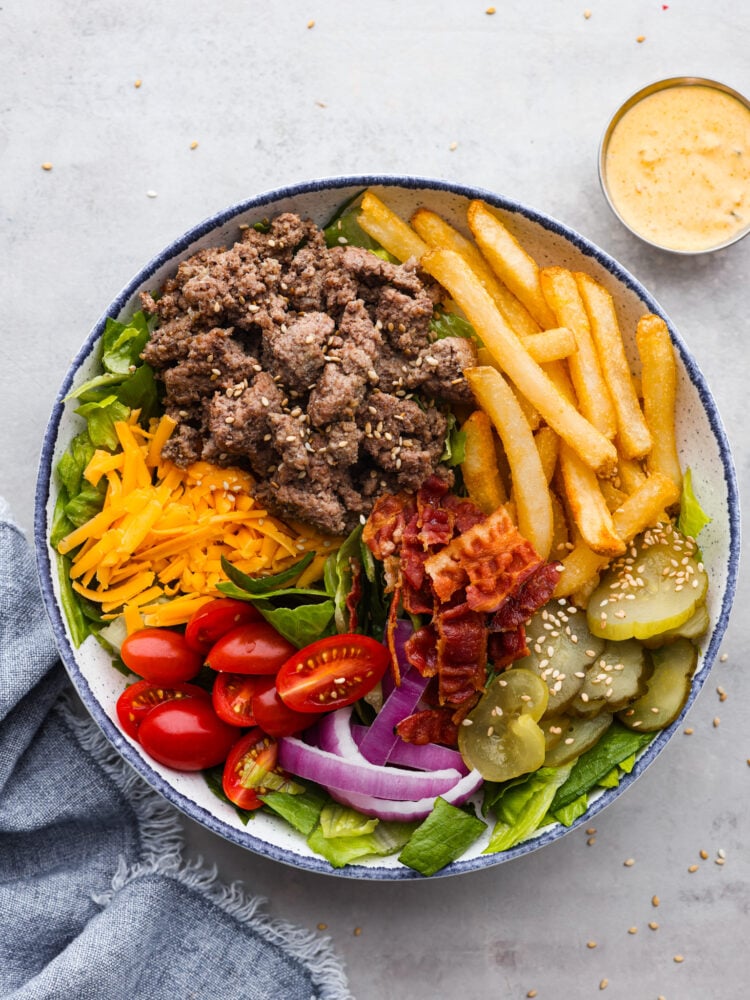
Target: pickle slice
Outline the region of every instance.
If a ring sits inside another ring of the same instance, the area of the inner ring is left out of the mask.
[[[689,695],[692,677],[697,664],[698,650],[688,639],[682,638],[670,644],[651,651],[654,667],[652,677],[648,680],[645,694],[617,715],[619,720],[629,728],[644,732],[652,732],[670,725],[679,715]]]
[[[616,640],[633,638],[646,639],[679,627],[689,620],[699,606],[705,602],[708,585],[708,577],[698,557],[695,541],[681,534],[672,523],[663,523],[647,530],[632,543],[625,554],[613,562],[590,597],[587,614],[589,628],[594,635]]]
[[[564,602],[558,604],[551,602],[533,616],[526,627],[529,655],[517,661],[513,669],[523,668],[534,672],[545,682],[549,691],[548,705],[543,717],[556,716],[564,712],[582,686],[588,668],[604,650],[604,643],[602,639],[592,636],[584,613]]]
[[[580,718],[561,716],[557,721],[556,727],[562,728],[561,740],[547,752],[544,761],[544,767],[559,767],[575,759],[596,744],[599,739],[612,723],[613,717],[611,713],[602,712],[591,718]]]
[[[607,641],[602,653],[588,669],[581,689],[569,706],[569,711],[579,716],[589,717],[603,710],[614,712],[624,708],[646,691],[646,683],[652,672],[652,662],[639,641],[631,639],[620,642]]]
[[[469,767],[477,769],[486,781],[503,781],[536,770],[543,764],[545,756],[545,735],[537,724],[547,707],[548,693],[546,684],[530,670],[514,668],[495,678],[477,705],[459,727],[458,740],[459,749]]]
[[[682,625],[644,640],[644,645],[650,648],[655,648],[683,637],[693,640],[700,638],[707,633],[710,623],[710,618],[706,604],[701,604],[690,618]]]

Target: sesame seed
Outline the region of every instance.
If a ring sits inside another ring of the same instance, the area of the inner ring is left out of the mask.
[[[53,166],[52,162],[46,161],[45,162],[41,164],[41,168],[45,171],[51,171],[53,167]]]
[[[638,930],[636,926],[631,926],[628,930],[628,934],[633,935],[637,934],[637,930]]]
[[[699,867],[697,864],[692,864],[687,869],[689,873],[693,873],[697,871],[698,871]]]
[[[659,928],[659,924],[657,922],[653,921],[649,922],[648,926],[651,930],[655,931]]]
[[[589,949],[593,949],[597,947],[597,943],[593,940],[589,940],[587,943],[587,948]]]
[[[632,867],[635,863],[635,860],[632,858],[628,858],[623,862],[624,866],[628,867]]]
[[[708,859],[709,855],[708,852],[702,849],[699,853],[699,856],[704,860]]]
[[[599,986],[599,990],[603,990],[607,988],[609,984],[607,979],[605,978],[600,981]]]
[[[682,954],[678,954],[674,956],[673,961],[678,964],[682,963],[684,960],[684,956],[680,955]]]
[[[652,906],[657,907],[660,905],[660,899],[658,895],[654,895],[651,900]]]
[[[538,995],[538,991],[535,989],[531,989],[527,992],[526,996],[532,1000]]]

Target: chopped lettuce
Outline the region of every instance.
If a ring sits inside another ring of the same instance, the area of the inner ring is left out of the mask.
[[[327,247],[333,247],[341,245],[351,245],[367,249],[383,259],[395,263],[400,262],[390,254],[359,225],[358,218],[360,212],[359,193],[355,196],[354,203],[348,202],[343,208],[324,228],[324,235]]]
[[[549,811],[557,790],[567,781],[571,768],[567,765],[559,768],[541,768],[518,783],[509,783],[495,800],[493,807],[497,819],[484,854],[506,850],[529,837],[537,830]]]
[[[317,825],[322,810],[329,800],[326,792],[316,786],[307,785],[303,794],[291,794],[279,791],[271,791],[259,796],[263,802],[265,806],[284,819],[292,826],[306,837],[310,835]]]
[[[424,875],[432,875],[462,855],[486,828],[486,823],[471,812],[447,803],[442,797],[438,797],[431,813],[416,829],[399,855],[399,861]]]
[[[364,836],[373,832],[379,823],[378,818],[366,816],[356,810],[333,802],[331,802],[323,807],[320,816],[321,835],[327,839],[332,839],[340,837],[353,837]]]
[[[466,438],[466,433],[460,429],[457,419],[452,413],[445,414],[448,421],[447,431],[442,454],[440,460],[451,467],[459,466],[465,460]]]
[[[334,868],[338,868],[364,857],[371,856],[385,856],[393,853],[404,846],[415,829],[416,824],[378,821],[376,826],[371,832],[329,837],[324,836],[322,827],[319,823],[307,839],[308,846],[317,853],[323,856]]]
[[[437,307],[430,323],[430,329],[435,339],[443,339],[449,337],[461,337],[473,340],[479,347],[483,345],[474,328],[468,320],[457,314]]]
[[[704,527],[712,520],[703,510],[693,491],[691,469],[687,468],[683,476],[678,529],[684,535],[696,539]]]

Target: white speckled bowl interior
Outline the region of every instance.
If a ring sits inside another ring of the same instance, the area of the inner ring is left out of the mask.
[[[585,822],[625,791],[660,753],[681,722],[705,680],[718,651],[733,600],[739,557],[739,504],[733,464],[718,410],[703,376],[676,329],[655,300],[623,267],[580,235],[547,216],[490,192],[422,178],[358,176],[313,181],[260,195],[205,220],[163,250],[130,281],[94,327],[65,375],[45,434],[36,495],[35,532],[37,558],[43,594],[61,656],[80,697],[106,737],[142,777],[185,814],[230,841],[265,856],[303,869],[362,879],[405,879],[421,877],[392,858],[365,860],[338,870],[309,850],[303,838],[280,819],[260,813],[244,827],[233,808],[214,797],[200,774],[180,773],[158,765],[121,732],[115,720],[115,703],[127,682],[98,643],[91,636],[76,650],[60,606],[56,562],[47,539],[58,488],[52,471],[74,435],[82,429],[81,420],[62,398],[97,371],[97,347],[107,316],[124,319],[139,307],[138,292],[159,287],[180,262],[203,247],[234,242],[240,223],[250,223],[290,210],[324,224],[342,203],[364,188],[373,187],[395,211],[407,218],[420,205],[434,209],[468,235],[465,220],[467,203],[477,197],[497,208],[513,232],[541,265],[557,264],[589,272],[613,294],[620,321],[631,347],[637,318],[646,311],[658,312],[666,319],[677,351],[679,368],[678,430],[681,461],[692,469],[695,490],[712,520],[699,539],[711,582],[709,602],[712,630],[704,640],[691,695],[679,719],[650,743],[631,772],[615,789],[601,790],[587,813],[569,829],[558,824],[544,828],[534,837],[501,854],[482,854],[487,839],[480,840],[460,859],[438,873],[440,877],[495,865],[542,847]]]

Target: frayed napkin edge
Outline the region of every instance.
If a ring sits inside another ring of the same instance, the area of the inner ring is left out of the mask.
[[[313,1000],[353,1000],[342,963],[335,953],[330,939],[280,919],[271,917],[261,911],[267,902],[263,897],[248,896],[241,882],[225,884],[220,881],[216,866],[206,867],[201,857],[193,861],[185,861],[182,856],[184,837],[179,814],[144,782],[107,741],[94,722],[77,714],[71,693],[66,691],[61,696],[55,709],[63,723],[68,727],[83,750],[90,754],[128,800],[137,816],[142,839],[142,860],[131,866],[122,857],[108,891],[92,895],[93,902],[105,908],[118,891],[131,882],[154,875],[175,880],[260,936],[269,943],[286,951],[309,969],[316,991]]]

